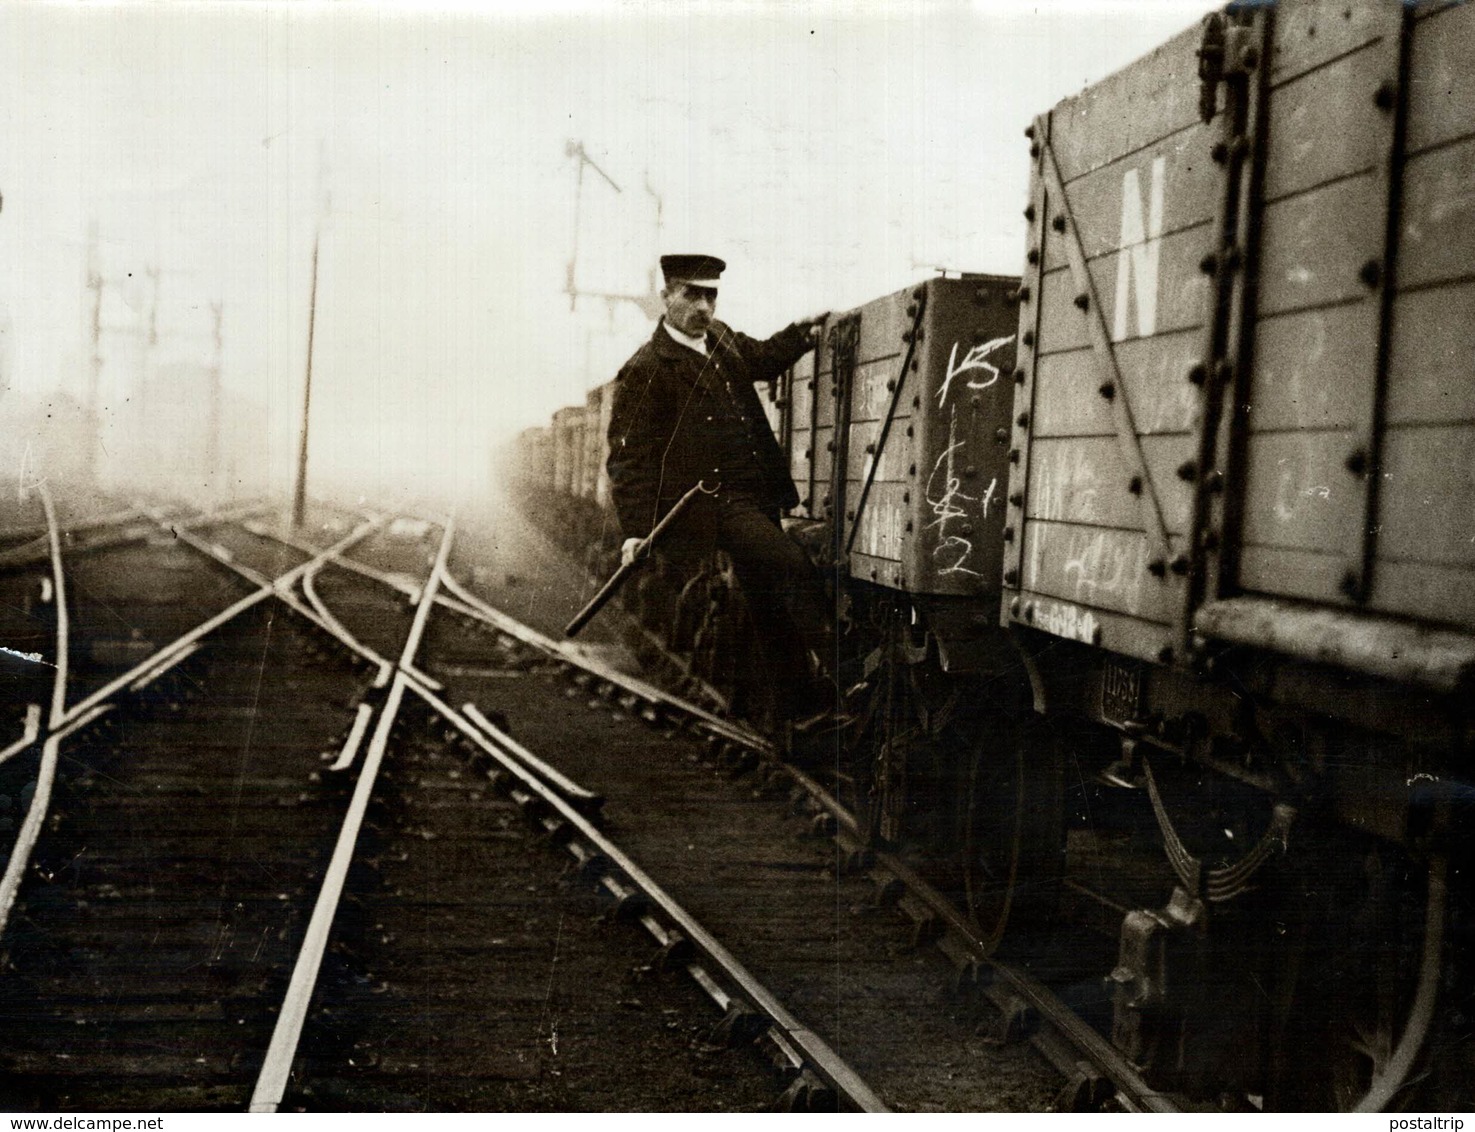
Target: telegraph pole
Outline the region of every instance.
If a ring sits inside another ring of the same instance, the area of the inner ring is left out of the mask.
[[[320,237],[322,229],[320,225],[314,239],[312,262],[307,352],[302,421],[300,433],[293,511],[293,526],[299,529],[303,525],[305,511],[311,388]]]
[[[579,252],[585,167],[591,168],[618,194],[623,195],[623,190],[587,153],[582,142],[571,140],[566,143],[566,156],[577,160],[572,254],[567,266],[565,290],[570,299],[570,312],[576,311],[578,297],[603,299],[611,309],[617,302],[629,302],[635,305],[652,320],[661,316],[662,304],[659,298],[654,268],[649,271],[647,293],[638,295],[622,293],[591,291],[578,288],[576,281],[576,269]],[[644,186],[646,192],[655,200],[655,226],[657,246],[660,238],[662,199],[650,184],[647,173]]]
[[[583,194],[584,172],[586,166],[591,168],[618,194],[623,195],[623,190],[587,153],[581,141],[568,140],[565,149],[566,156],[576,159],[576,190],[574,212],[573,248],[567,271],[567,292],[570,298],[570,312],[577,310],[577,299],[580,293],[576,288],[575,276],[578,253]]]
[[[324,223],[332,201],[324,186],[325,143],[320,139],[318,158],[320,205],[315,229],[312,258],[307,351],[302,415],[292,517],[293,526],[299,528],[303,525],[305,515],[311,393],[320,244]]]

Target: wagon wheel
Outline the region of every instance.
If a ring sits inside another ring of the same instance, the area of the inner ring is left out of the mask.
[[[703,571],[686,580],[677,595],[670,620],[668,640],[669,648],[678,655],[689,660],[710,605],[709,576]]]
[[[1415,1070],[1424,1056],[1442,971],[1447,897],[1444,858],[1430,860],[1426,880],[1397,851],[1377,850],[1366,855],[1360,896],[1339,889],[1343,915],[1327,914],[1321,946],[1308,950],[1296,980],[1293,1025],[1275,1051],[1278,1094],[1270,1098],[1275,1108],[1323,1111],[1378,1111],[1407,1101],[1402,1092],[1419,1080]],[[1313,1060],[1303,1057],[1307,1047],[1320,1051]]]
[[[1379,1111],[1392,1105],[1420,1058],[1430,1026],[1442,965],[1446,894],[1445,861],[1438,856],[1431,861],[1426,885],[1415,877],[1404,880],[1376,853],[1369,866],[1370,880],[1365,922],[1373,931],[1372,977],[1352,980],[1333,1000],[1327,1059],[1330,1100],[1335,1111]]]
[[[853,725],[850,742],[846,743],[848,771],[835,786],[857,816],[869,846],[896,849],[901,839],[906,801],[908,754],[917,737],[913,684],[903,662],[898,616],[895,607],[888,604],[881,612],[881,642],[865,663],[866,691],[859,720]]]
[[[1064,868],[1063,778],[1060,745],[1049,728],[1026,707],[1016,716],[1003,709],[991,714],[973,710],[956,723],[971,737],[961,769],[959,797],[959,863],[962,902],[989,954],[997,950],[1011,926],[1018,928],[1045,919],[1054,906]]]
[[[1026,687],[1006,691],[1006,680],[947,674],[934,651],[919,651],[906,636],[906,618],[887,618],[881,653],[869,668],[870,696],[853,754],[855,806],[871,844],[900,849],[936,884],[953,894],[977,927],[980,939],[991,951],[999,946],[1008,924],[1031,921],[1052,907],[1064,863],[1063,776],[1059,742],[1034,712]]]

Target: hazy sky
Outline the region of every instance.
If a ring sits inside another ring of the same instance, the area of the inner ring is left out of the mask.
[[[1194,23],[1211,5],[1193,0],[1055,3],[682,3],[677,0],[571,4],[153,3],[89,5],[0,0],[0,364],[13,392],[84,388],[88,307],[83,286],[87,223],[98,224],[111,395],[124,396],[140,355],[135,329],[152,304],[148,268],[158,268],[156,361],[209,358],[212,302],[223,304],[224,376],[230,388],[270,406],[273,440],[261,457],[281,483],[290,470],[304,366],[312,243],[320,232],[313,421],[313,466],[326,477],[444,487],[477,485],[492,445],[608,378],[651,328],[634,304],[581,299],[571,312],[565,275],[577,241],[576,285],[587,291],[640,292],[657,251],[707,250],[730,260],[718,315],[756,335],[772,332],[797,315],[855,305],[943,268],[1015,272],[1021,257],[1027,155],[1022,130],[1032,116]],[[569,143],[587,152],[577,210],[580,163]]]

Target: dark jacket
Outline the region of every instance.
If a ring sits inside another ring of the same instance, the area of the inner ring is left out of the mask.
[[[733,470],[722,467],[720,454],[745,444],[751,456],[747,472],[757,471],[756,491],[765,510],[782,510],[798,503],[787,461],[765,418],[754,384],[776,379],[812,346],[807,326],[794,324],[765,341],[754,340],[714,320],[707,333],[708,353],[705,357],[673,340],[663,322],[620,370],[614,389],[608,436],[611,493],[625,537],[644,537],[685,492],[702,479],[712,487]]]

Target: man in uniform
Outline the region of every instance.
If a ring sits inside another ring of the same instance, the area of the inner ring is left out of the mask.
[[[620,370],[614,390],[608,437],[611,492],[624,537],[623,559],[631,560],[640,541],[688,490],[700,482],[717,494],[699,497],[675,525],[660,549],[681,568],[688,568],[714,547],[728,552],[744,590],[756,630],[780,660],[795,654],[795,637],[808,671],[779,673],[790,695],[817,697],[833,686],[834,636],[821,585],[805,556],[780,528],[780,513],[798,502],[786,459],[765,418],[754,384],[774,380],[811,348],[824,315],[800,320],[763,342],[735,331],[713,318],[723,260],[707,255],[661,256],[665,313],[652,335]],[[831,709],[831,702],[790,703],[794,712]]]

